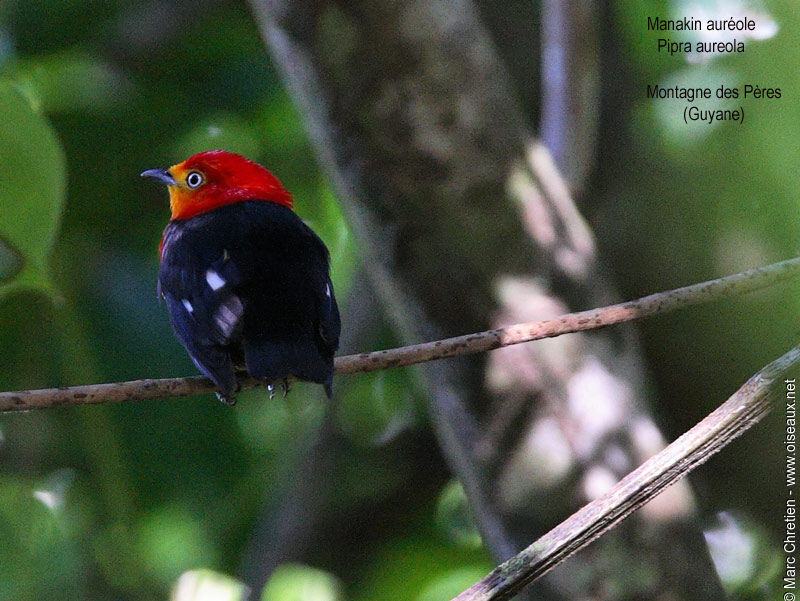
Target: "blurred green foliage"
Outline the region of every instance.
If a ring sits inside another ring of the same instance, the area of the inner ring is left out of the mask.
[[[736,599],[749,600],[780,598],[782,594],[785,560],[782,547],[771,544],[770,537],[765,528],[756,523],[745,514],[724,511],[719,513],[705,533],[705,538],[722,583],[729,596]]]
[[[0,301],[3,296],[26,287],[47,289],[51,288],[48,270],[49,256],[57,233],[63,207],[66,182],[66,166],[61,146],[47,120],[34,110],[16,88],[7,82],[0,81],[0,112],[4,117],[0,124],[0,148],[6,149],[0,155],[0,181],[4,182],[0,189],[0,244],[4,249],[5,265],[0,264]]]
[[[171,601],[200,601],[204,600],[223,601],[247,601],[249,592],[247,587],[235,579],[208,569],[186,571],[182,574],[172,591]]]
[[[306,140],[301,119],[279,82],[248,10],[242,2],[153,2],[145,0],[0,1],[0,390],[194,374],[195,369],[172,334],[155,292],[158,241],[168,216],[166,193],[137,176],[145,168],[169,166],[200,150],[222,147],[266,164],[294,194],[298,213],[318,231],[331,250],[334,283],[344,308],[359,261],[356,243]],[[236,579],[253,548],[288,542],[252,538],[286,487],[328,410],[316,387],[297,385],[289,397],[268,402],[262,391],[243,392],[234,411],[207,397],[0,416],[0,600],[121,599],[189,601],[211,589],[237,600],[245,591]],[[798,254],[797,201],[800,196],[800,74],[800,33],[793,3],[767,2],[781,29],[775,39],[749,43],[746,55],[718,59],[702,70],[656,56],[641,24],[648,14],[668,14],[671,3],[638,1],[613,5],[623,77],[605,77],[630,104],[607,118],[594,205],[586,208],[624,296],[631,297]],[[340,452],[322,503],[312,566],[285,565],[254,598],[386,601],[447,599],[492,568],[469,516],[462,487],[451,482],[430,438],[409,373],[395,370],[338,380],[333,420]],[[754,371],[797,341],[798,296],[784,289],[644,323],[644,344],[676,436],[691,425]],[[707,468],[709,507],[736,506],[752,512],[756,544],[766,548],[777,540],[770,508],[778,505],[782,467],[769,450],[779,426],[776,420]],[[715,82],[721,78],[730,83],[762,82],[783,87],[782,101],[746,104],[748,121],[686,133],[665,105],[643,100],[646,83]],[[730,591],[742,598],[763,598],[775,583],[774,558],[766,553],[753,577],[730,577]],[[763,504],[753,504],[751,474],[763,475]],[[363,349],[391,346],[392,335],[382,330]]]
[[[13,2],[0,5],[0,292],[0,390],[191,374],[196,371],[173,336],[155,293],[158,242],[169,215],[166,193],[137,176],[145,168],[169,166],[201,150],[220,148],[242,153],[268,166],[294,194],[298,213],[320,234],[331,250],[333,278],[343,305],[359,262],[357,247],[336,200],[317,167],[298,114],[280,84],[244,4],[119,2]],[[255,527],[292,479],[293,470],[323,420],[327,408],[316,387],[298,384],[287,398],[268,402],[263,391],[244,392],[235,411],[223,407],[212,397],[0,416],[0,600],[142,599],[180,599],[242,597],[245,591],[236,580],[250,546],[282,543],[251,538]],[[342,466],[321,511],[349,517],[378,502],[383,523],[397,513],[420,524],[430,523],[438,488],[446,482],[439,459],[425,477],[432,485],[401,493],[415,471],[408,447],[431,446],[427,433],[419,441],[418,408],[407,373],[397,370],[337,381],[339,404],[335,414]],[[353,547],[331,548],[317,554],[318,568],[289,566],[276,572],[262,596],[269,600],[346,598],[365,569],[380,581],[385,565],[375,563],[383,546],[397,544],[372,535]],[[423,552],[416,555],[419,582],[433,581],[462,564],[465,557],[485,571],[491,567],[482,549],[445,553],[452,544],[441,533],[441,558],[431,565]],[[322,531],[347,537],[345,524],[334,518]],[[394,599],[415,598],[415,587]],[[384,338],[367,342],[375,346],[393,342]]]
[[[340,601],[343,597],[342,586],[335,577],[321,570],[300,565],[286,564],[277,569],[270,578],[261,597],[261,601]]]

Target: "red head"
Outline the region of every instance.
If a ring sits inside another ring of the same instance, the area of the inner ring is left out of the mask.
[[[170,197],[171,219],[187,219],[202,213],[236,202],[250,200],[271,201],[293,209],[293,201],[291,196],[273,174],[263,167],[239,155],[220,150],[215,150],[196,154],[183,162],[173,166],[166,170],[154,169],[143,172],[142,176],[155,177],[168,185]]]

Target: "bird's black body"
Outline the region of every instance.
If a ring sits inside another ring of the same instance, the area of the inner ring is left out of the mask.
[[[174,331],[199,369],[215,383],[225,399],[230,399],[238,386],[233,368],[243,359],[248,373],[256,378],[267,381],[292,377],[322,384],[330,398],[332,392],[333,354],[338,347],[340,318],[329,273],[329,254],[323,242],[291,209],[273,202],[249,200],[227,205],[184,220],[171,220],[164,233],[159,278],[159,293],[165,298]]]

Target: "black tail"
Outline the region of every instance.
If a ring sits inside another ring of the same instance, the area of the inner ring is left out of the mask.
[[[256,342],[245,340],[244,348],[247,370],[250,375],[260,380],[277,380],[289,376],[293,376],[300,380],[323,384],[328,399],[332,398],[333,361],[331,357],[324,357],[319,351],[315,343],[311,341],[260,341]]]

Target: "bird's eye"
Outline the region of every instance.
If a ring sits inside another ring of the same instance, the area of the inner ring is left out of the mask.
[[[186,184],[190,189],[195,189],[201,186],[204,182],[204,178],[201,172],[195,171],[191,171],[186,177]]]

